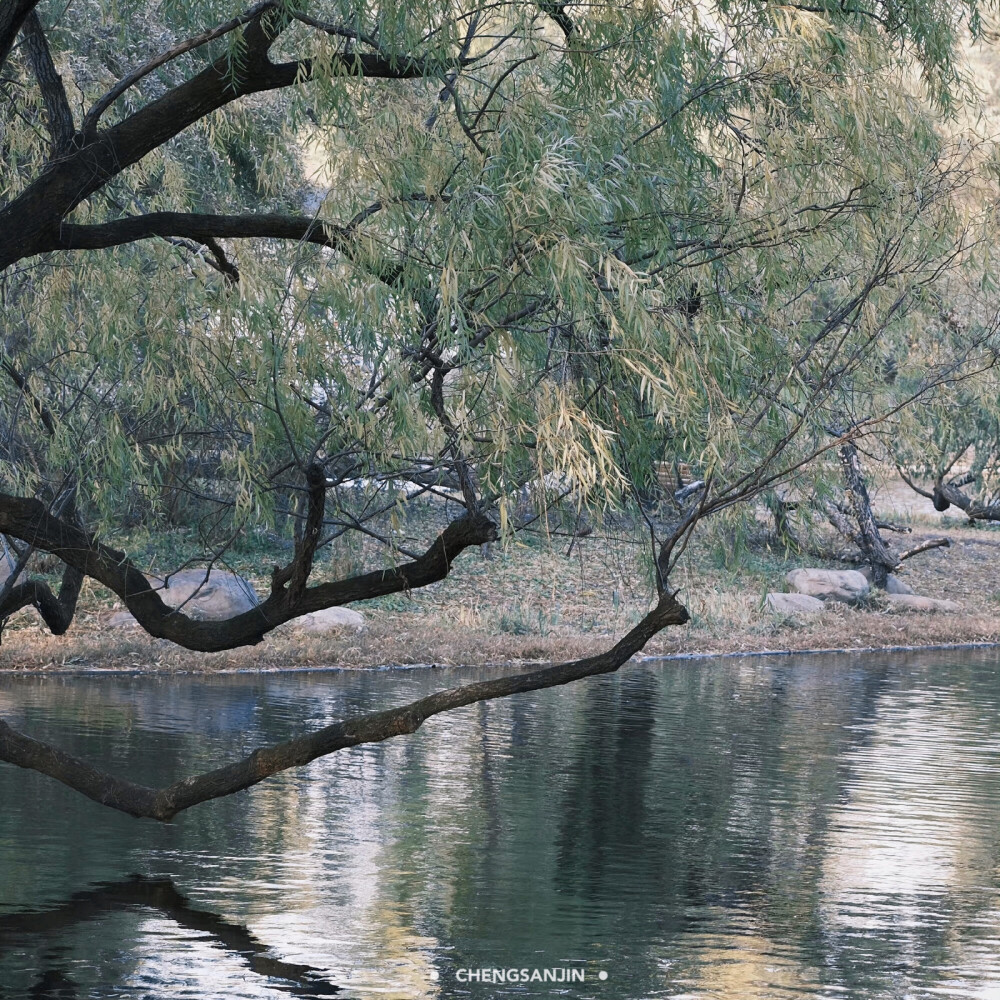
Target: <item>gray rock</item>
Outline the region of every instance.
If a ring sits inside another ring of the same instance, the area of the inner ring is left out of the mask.
[[[357,611],[346,607],[334,607],[305,615],[295,621],[294,625],[303,631],[314,633],[321,633],[346,630],[359,631],[365,627],[366,621],[364,615]]]
[[[239,575],[224,570],[214,569],[206,575],[204,568],[180,571],[168,577],[165,586],[163,580],[150,577],[150,584],[169,607],[181,609],[183,613],[192,618],[202,620],[223,620],[250,610],[260,604],[259,599],[251,584]]]
[[[807,613],[812,614],[820,612],[825,608],[822,600],[805,594],[795,593],[770,592],[766,596],[766,606],[769,611],[786,614]]]
[[[251,584],[239,575],[224,570],[212,569],[207,578],[205,569],[182,570],[170,576],[164,586],[164,579],[147,577],[151,586],[170,608],[179,608],[188,617],[198,620],[225,620],[252,609],[261,603]],[[126,610],[114,613],[105,625],[110,628],[124,628],[138,625],[136,619]]]
[[[130,612],[124,610],[114,613],[104,625],[108,628],[121,628],[138,627],[138,622]]]
[[[870,590],[870,584],[861,572],[854,570],[832,570],[813,568],[801,568],[789,572],[786,576],[786,580],[795,592],[826,600],[832,600],[850,604],[858,602],[867,596]]]
[[[961,611],[960,605],[950,600],[932,598],[910,594],[893,594],[887,593],[886,598],[889,603],[889,611],[917,611],[933,613],[956,613]]]

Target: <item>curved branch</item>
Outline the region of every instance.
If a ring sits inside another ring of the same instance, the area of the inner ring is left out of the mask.
[[[662,595],[656,607],[610,650],[602,654],[529,672],[447,689],[401,707],[348,719],[277,745],[260,748],[241,760],[206,773],[181,780],[156,790],[102,772],[90,764],[51,745],[18,732],[0,719],[0,758],[18,766],[39,771],[98,802],[133,816],[167,821],[191,806],[249,788],[273,775],[349,747],[378,742],[415,732],[427,718],[470,704],[566,684],[582,678],[616,671],[664,627],[688,621],[687,610],[669,593]]]
[[[950,505],[954,505],[964,512],[970,520],[981,520],[995,522],[1000,521],[1000,502],[984,503],[977,501],[970,497],[958,486],[950,483],[938,483],[935,488],[935,496],[936,506],[941,503],[938,509],[944,510]]]
[[[61,635],[67,632],[72,622],[83,581],[84,575],[68,565],[64,570],[62,582],[58,594],[54,594],[51,589],[43,580],[31,579],[14,585],[0,603],[0,622],[23,608],[34,606],[53,635]]]
[[[85,134],[90,134],[95,130],[101,117],[115,102],[124,93],[154,70],[186,53],[217,39],[250,22],[257,18],[265,11],[275,7],[274,0],[265,0],[245,12],[220,25],[183,41],[160,53],[135,70],[123,77],[104,95],[99,99],[84,117],[81,130]]]
[[[275,64],[267,57],[272,44],[287,22],[285,16],[267,9],[244,26],[242,59],[235,61],[223,56],[199,73],[111,127],[79,137],[77,149],[55,161],[0,212],[0,230],[6,237],[0,246],[0,270],[21,259],[58,246],[60,223],[73,209],[129,167],[197,121],[240,98],[256,93],[292,87],[313,76],[314,62],[304,59]],[[333,72],[360,78],[405,80],[439,75],[442,71],[469,61],[433,59],[405,54],[341,53],[333,57]]]
[[[151,636],[167,639],[188,649],[205,652],[219,651],[259,643],[273,628],[305,614],[357,601],[423,587],[446,578],[456,557],[465,549],[497,539],[496,525],[482,513],[468,514],[450,523],[421,557],[397,566],[308,587],[298,596],[283,585],[273,589],[269,597],[257,607],[227,620],[196,620],[165,604],[140,570],[123,553],[101,543],[79,527],[53,515],[41,501],[0,493],[0,531],[56,555],[68,566],[104,584],[121,598],[130,612]]]

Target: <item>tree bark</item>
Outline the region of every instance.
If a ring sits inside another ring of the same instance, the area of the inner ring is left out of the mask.
[[[166,821],[193,805],[244,790],[279,772],[302,765],[342,749],[415,732],[431,716],[482,701],[553,687],[594,675],[616,671],[664,627],[688,621],[687,611],[670,593],[663,594],[655,608],[615,646],[603,654],[534,671],[448,689],[397,708],[348,719],[277,745],[260,748],[241,760],[206,773],[181,780],[158,790],[104,773],[92,765],[53,746],[16,731],[0,719],[0,759],[47,775],[100,803],[133,816]]]
[[[852,538],[860,549],[865,563],[869,566],[872,577],[872,585],[885,590],[888,574],[898,566],[898,559],[893,556],[881,535],[871,504],[857,450],[853,442],[847,441],[837,450],[844,478],[848,501],[857,526]]]

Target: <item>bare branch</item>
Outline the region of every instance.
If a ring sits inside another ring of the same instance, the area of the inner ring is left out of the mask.
[[[943,537],[928,540],[900,554],[899,561],[901,562],[923,552],[936,548],[945,547],[950,547],[951,543],[950,539]]]
[[[212,243],[219,239],[271,238],[310,243],[336,249],[342,247],[345,229],[310,217],[272,214],[246,215],[216,215],[192,213],[158,212],[139,216],[133,216],[93,225],[63,224],[40,244],[40,252],[55,250],[84,250],[108,248],[151,238],[185,238],[200,242],[217,255]]]
[[[0,531],[54,554],[70,567],[100,582],[116,593],[140,624],[150,635],[167,639],[189,649],[208,652],[254,644],[279,625],[304,614],[375,597],[422,587],[447,577],[454,561],[464,549],[497,540],[496,525],[482,513],[469,513],[449,524],[421,557],[400,565],[309,587],[295,600],[287,589],[274,590],[265,601],[253,609],[226,620],[195,620],[166,605],[140,570],[123,553],[101,543],[74,524],[53,515],[41,501],[0,493]]]
[[[566,8],[568,4],[551,0],[539,0],[538,5],[539,9],[553,19],[562,31],[567,41],[574,30],[574,23],[567,13]]]

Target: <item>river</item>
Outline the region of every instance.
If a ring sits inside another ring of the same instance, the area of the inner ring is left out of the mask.
[[[1000,653],[982,650],[912,654],[787,657],[648,662],[567,687],[478,705],[430,720],[417,735],[337,754],[225,800],[199,805],[167,825],[120,816],[39,775],[0,764],[0,998],[378,998],[558,996],[618,999],[1000,998]],[[0,676],[0,714],[12,725],[138,781],[156,786],[352,713],[405,702],[443,686],[487,676],[487,670],[422,670],[222,676]]]

